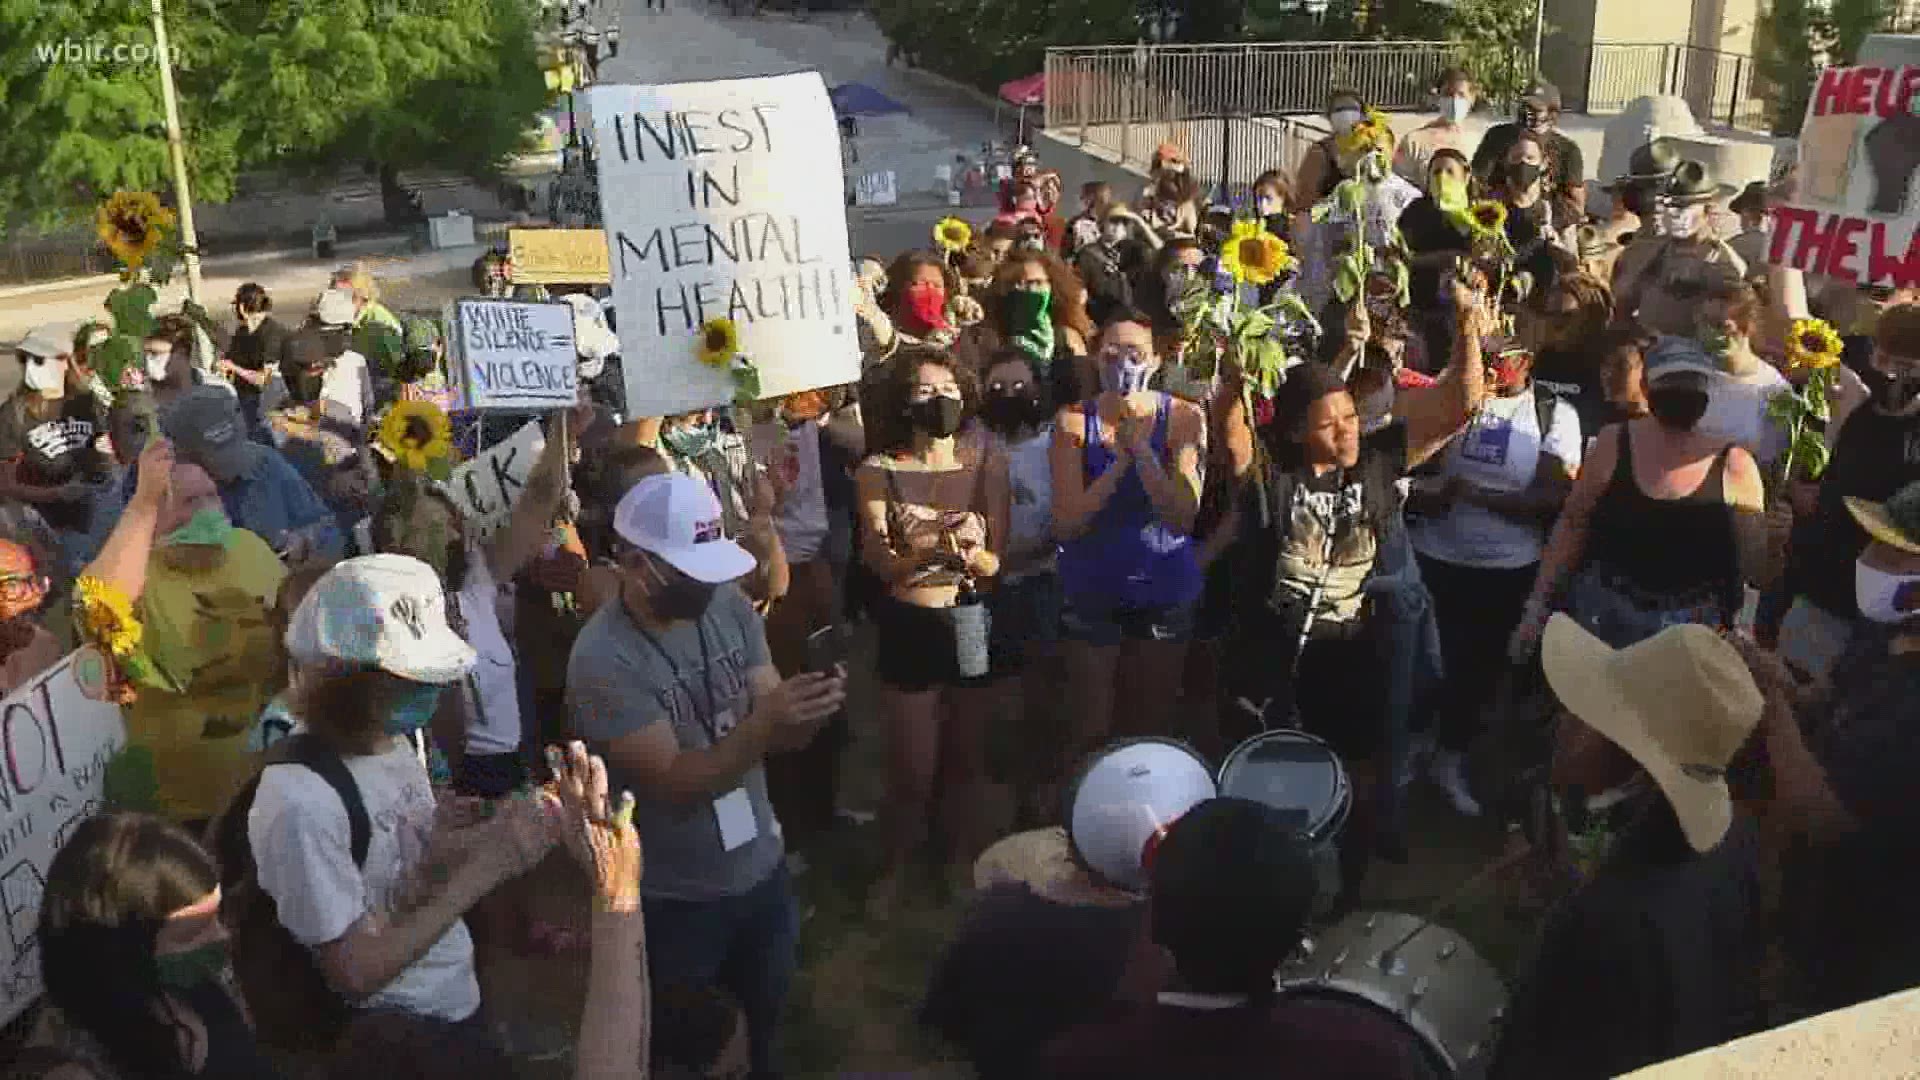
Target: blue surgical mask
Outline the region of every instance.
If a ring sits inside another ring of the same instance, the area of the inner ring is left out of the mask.
[[[1127,394],[1144,391],[1154,370],[1153,364],[1136,355],[1101,364],[1099,371],[1102,390]]]
[[[385,722],[385,729],[389,735],[407,736],[426,728],[431,722],[444,687],[432,684],[408,682],[392,699]]]

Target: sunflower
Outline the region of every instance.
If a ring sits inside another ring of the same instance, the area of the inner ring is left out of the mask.
[[[1479,200],[1469,206],[1466,216],[1466,221],[1475,237],[1484,238],[1503,235],[1507,214],[1507,209],[1504,204],[1494,200]]]
[[[1833,328],[1824,320],[1814,318],[1796,319],[1791,326],[1787,350],[1789,365],[1795,368],[1825,369],[1837,364],[1841,358],[1843,343]]]
[[[174,213],[161,205],[157,196],[147,192],[117,191],[96,213],[96,234],[116,258],[131,270],[139,267],[152,255],[175,225]]]
[[[958,218],[949,216],[940,220],[933,229],[933,241],[941,251],[950,254],[966,250],[972,243],[972,229],[968,223]]]
[[[728,368],[740,349],[739,331],[733,320],[726,318],[716,318],[706,322],[700,329],[699,357],[702,363],[715,368]]]
[[[402,401],[395,404],[382,420],[375,438],[380,446],[398,466],[417,472],[427,472],[434,461],[447,458],[452,452],[452,425],[446,414],[430,401]]]
[[[107,650],[112,656],[123,659],[134,653],[142,643],[143,629],[134,612],[131,602],[122,590],[101,578],[83,575],[77,582],[78,596],[77,608],[78,628],[82,637]]]
[[[1292,267],[1293,261],[1285,242],[1265,229],[1260,221],[1248,219],[1234,222],[1230,237],[1221,249],[1221,269],[1236,281],[1265,285]]]
[[[1394,137],[1389,121],[1379,110],[1369,107],[1364,118],[1345,133],[1335,138],[1335,146],[1344,161],[1375,150],[1391,153],[1394,146]]]

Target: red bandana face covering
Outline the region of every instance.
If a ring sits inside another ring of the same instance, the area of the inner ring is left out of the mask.
[[[1508,352],[1498,355],[1488,367],[1489,377],[1494,386],[1501,390],[1510,390],[1518,387],[1525,381],[1527,368],[1527,355],[1519,352]]]
[[[917,282],[908,286],[905,293],[905,299],[908,312],[918,325],[925,330],[947,329],[946,296],[943,286],[927,282]]]

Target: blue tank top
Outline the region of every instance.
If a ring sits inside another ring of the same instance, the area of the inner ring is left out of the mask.
[[[1159,609],[1179,607],[1197,600],[1203,582],[1193,538],[1160,522],[1138,473],[1130,470],[1081,536],[1060,544],[1059,571],[1064,591],[1077,605],[1090,608]],[[1084,474],[1089,485],[1098,479],[1115,463],[1116,454],[1101,442],[1101,427],[1095,399],[1087,399],[1080,404],[1085,420]],[[1149,443],[1156,455],[1165,461],[1171,397],[1161,394]]]

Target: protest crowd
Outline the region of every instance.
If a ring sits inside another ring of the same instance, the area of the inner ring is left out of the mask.
[[[515,1012],[527,963],[583,966],[586,997],[571,1039],[575,1077],[775,1077],[804,923],[793,882],[824,835],[862,828],[874,850],[864,918],[883,926],[932,863],[966,913],[930,972],[917,1016],[985,1078],[1605,1078],[1920,982],[1920,939],[1897,914],[1916,862],[1908,783],[1920,744],[1901,724],[1920,677],[1920,293],[1807,274],[1769,260],[1768,206],[1793,200],[1793,175],[1736,191],[1664,139],[1640,147],[1624,176],[1590,177],[1544,83],[1477,143],[1460,124],[1476,106],[1473,75],[1450,69],[1434,80],[1435,119],[1397,138],[1367,101],[1335,91],[1324,138],[1294,173],[1266,172],[1231,206],[1202,192],[1179,145],[1162,145],[1141,191],[1093,183],[1071,196],[1031,151],[1018,154],[990,221],[941,220],[924,248],[851,260],[858,379],[656,417],[627,414],[644,358],[620,349],[650,313],[613,310],[606,281],[527,283],[501,258],[475,284],[493,300],[558,313],[574,354],[564,402],[516,413],[473,408],[457,325],[388,309],[364,267],[298,297],[242,286],[226,313],[111,310],[85,326],[41,326],[17,346],[24,383],[0,408],[0,690],[16,695],[56,665],[125,719],[101,810],[70,828],[45,871],[37,934],[44,995],[9,1077],[507,1077],[554,1049]],[[1497,819],[1510,839],[1497,879],[1542,920],[1530,962],[1510,986],[1438,920],[1372,912],[1368,869],[1420,843],[1409,794],[1429,783],[1436,812]],[[877,823],[850,827],[841,774],[850,680],[871,683],[886,770]],[[534,914],[569,864],[591,888],[572,927]],[[703,326],[700,364],[735,364],[734,325]],[[129,205],[114,227],[164,230],[165,211]],[[990,785],[1013,793],[1012,832],[984,812]],[[156,241],[133,229],[124,256],[133,281]]]

